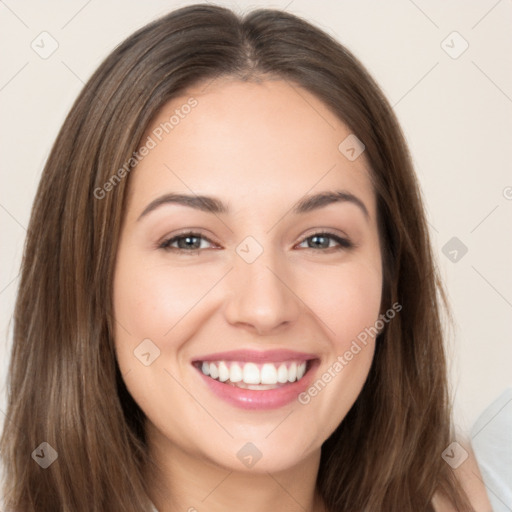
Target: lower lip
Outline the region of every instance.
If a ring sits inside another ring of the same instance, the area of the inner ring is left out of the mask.
[[[278,388],[266,390],[253,390],[241,388],[215,380],[203,374],[199,368],[197,370],[204,381],[215,395],[227,402],[239,408],[254,410],[274,409],[282,407],[296,400],[299,394],[305,391],[308,387],[313,378],[314,371],[317,365],[317,361],[309,361],[310,368],[304,376],[298,381],[284,385]]]

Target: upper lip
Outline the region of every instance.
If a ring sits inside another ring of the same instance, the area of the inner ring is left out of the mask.
[[[227,361],[252,362],[258,363],[273,362],[278,363],[292,360],[295,361],[305,361],[318,358],[315,354],[294,351],[283,349],[275,349],[273,350],[262,351],[252,350],[238,350],[214,353],[194,358],[192,362]]]

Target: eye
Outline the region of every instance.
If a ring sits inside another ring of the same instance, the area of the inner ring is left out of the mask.
[[[325,232],[319,232],[305,238],[304,241],[299,244],[299,247],[306,243],[308,249],[319,249],[323,250],[332,249],[338,247],[339,250],[344,249],[349,249],[355,246],[351,241],[346,238],[341,237],[333,233]],[[334,241],[334,245],[330,243]]]
[[[193,253],[208,248],[208,244],[215,245],[212,241],[205,237],[201,234],[196,232],[187,232],[172,237],[165,240],[159,245],[160,249],[185,253]],[[299,247],[306,243],[308,247],[302,247],[308,249],[318,249],[322,250],[335,249],[349,249],[355,246],[348,238],[341,237],[333,233],[325,232],[319,232],[305,238],[299,245]]]
[[[171,251],[192,252],[207,248],[202,242],[213,244],[209,239],[196,232],[187,232],[175,236],[165,240],[159,245],[160,249]]]

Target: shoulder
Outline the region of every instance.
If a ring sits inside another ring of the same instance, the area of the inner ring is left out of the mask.
[[[467,459],[457,468],[453,470],[456,476],[461,483],[471,502],[474,512],[492,512],[492,509],[483,480],[474,452],[469,441],[459,440],[459,444],[465,449],[468,455]],[[446,498],[438,493],[435,493],[432,503],[436,512],[458,512]]]

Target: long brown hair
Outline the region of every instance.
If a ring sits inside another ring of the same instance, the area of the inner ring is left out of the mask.
[[[175,11],[137,31],[111,53],[87,83],[64,122],[43,171],[28,230],[14,320],[14,336],[8,383],[8,410],[1,442],[1,455],[5,468],[4,498],[7,509],[17,512],[148,511],[149,501],[144,474],[149,461],[144,430],[144,415],[127,391],[118,367],[113,346],[112,280],[129,174],[129,170],[105,193],[97,193],[135,153],[151,120],[165,103],[193,85],[227,75],[241,80],[280,79],[310,91],[324,102],[365,145],[377,200],[384,269],[382,312],[397,302],[404,308],[378,337],[373,364],[362,392],[340,426],[323,445],[317,486],[330,511],[428,511],[435,490],[446,493],[461,512],[471,509],[462,489],[440,454],[453,441],[440,314],[440,299],[445,300],[432,256],[421,197],[406,144],[391,107],[361,63],[337,41],[300,18],[278,10],[260,9],[239,17],[226,8],[208,5],[193,5]],[[30,456],[44,441],[56,450],[58,459],[45,470]]]

